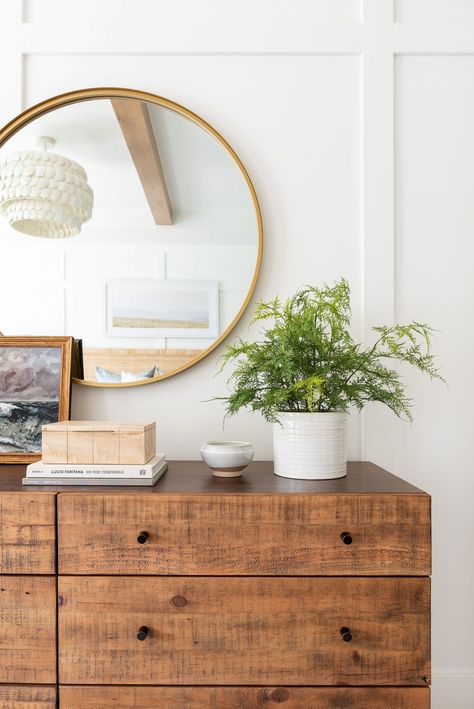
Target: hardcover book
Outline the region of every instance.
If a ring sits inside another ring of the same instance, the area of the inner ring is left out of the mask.
[[[63,477],[26,477],[22,479],[22,485],[36,485],[45,486],[49,485],[62,486],[72,486],[76,485],[81,486],[153,486],[167,470],[168,466],[167,462],[163,462],[161,466],[152,478],[129,478],[125,477],[117,478]]]
[[[165,460],[165,454],[159,453],[146,464],[140,465],[108,464],[48,464],[41,461],[29,464],[27,467],[26,478],[85,478],[108,479],[150,479],[154,477]]]

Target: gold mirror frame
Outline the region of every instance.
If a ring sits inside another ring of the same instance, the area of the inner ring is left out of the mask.
[[[140,386],[157,382],[175,375],[195,365],[221,344],[237,324],[248,306],[256,285],[261,266],[263,250],[263,226],[261,212],[255,188],[245,167],[237,154],[221,134],[202,118],[183,106],[173,101],[149,92],[125,88],[107,87],[99,87],[67,92],[43,101],[24,111],[0,129],[0,148],[18,131],[33,120],[60,107],[89,100],[121,98],[129,98],[158,105],[174,111],[194,122],[220,143],[237,165],[249,189],[255,209],[258,231],[258,250],[255,271],[246,297],[241,307],[230,324],[214,343],[196,357],[180,367],[162,375],[149,379],[126,383],[104,383],[88,380],[72,379],[75,383],[90,387],[111,388]]]

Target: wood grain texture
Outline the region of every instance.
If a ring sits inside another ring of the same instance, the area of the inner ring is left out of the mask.
[[[122,371],[137,373],[145,372],[156,366],[165,373],[178,369],[202,354],[202,350],[194,349],[180,349],[170,348],[166,349],[154,348],[145,349],[123,348],[84,348],[84,379],[96,381],[96,366],[118,373]]]
[[[52,464],[63,463],[68,460],[68,439],[67,430],[47,430],[48,426],[43,426],[42,435],[42,455],[41,459],[43,463]]]
[[[51,686],[5,685],[0,685],[0,709],[55,709],[56,705],[56,687]]]
[[[148,104],[141,101],[126,99],[111,99],[111,103],[140,180],[156,225],[173,225],[173,212],[156,138],[151,121]]]
[[[54,577],[46,576],[0,576],[0,608],[1,630],[0,653],[0,682],[9,683],[56,683],[56,582]]]
[[[361,688],[271,687],[262,688],[243,687],[85,687],[60,686],[60,709],[153,709],[234,709],[275,709],[280,706],[284,709],[430,709],[430,692],[428,688]]]
[[[139,465],[146,464],[155,454],[156,426],[154,425],[142,431],[130,431],[124,432],[120,431],[120,443],[119,460],[120,464],[130,464]]]
[[[7,574],[50,574],[55,572],[55,494],[34,495],[30,490],[29,494],[13,493],[0,493],[0,573]]]
[[[108,465],[120,463],[120,435],[118,431],[94,431],[93,453],[94,463]]]
[[[72,464],[94,464],[94,434],[92,430],[68,430],[67,435],[67,458],[62,462]]]
[[[240,478],[218,478],[212,475],[210,469],[201,461],[169,461],[168,472],[162,477],[157,485],[148,488],[132,487],[127,488],[127,494],[156,495],[161,496],[165,493],[181,493],[187,495],[197,494],[202,495],[217,494],[246,495],[250,493],[260,495],[286,494],[351,495],[395,494],[428,496],[425,492],[374,464],[369,462],[348,462],[348,476],[339,479],[312,481],[287,479],[273,475],[273,463],[269,461],[257,461],[251,463]],[[26,466],[5,465],[0,467],[0,491],[32,492],[21,485]],[[58,491],[72,492],[70,487],[52,486],[35,486],[35,493]],[[96,493],[124,493],[123,487],[94,488]],[[81,492],[92,493],[91,487],[74,487],[74,494]]]
[[[47,425],[43,427],[42,436],[42,446],[43,450],[42,461],[48,464],[139,464],[146,464],[155,454],[156,422],[138,423],[126,423],[106,421],[67,421]]]
[[[75,577],[59,577],[59,652],[60,682],[66,684],[263,685],[270,684],[323,685],[427,685],[430,673],[430,580],[425,578],[231,578]],[[343,642],[340,632],[342,626],[350,627],[353,642]],[[142,643],[136,637],[139,626],[149,627],[149,636]]]
[[[429,575],[431,566],[430,519],[430,497],[412,495],[333,496],[301,495],[244,496],[226,495],[182,495],[144,496],[61,493],[58,498],[59,544],[59,570],[65,574],[259,575]],[[138,544],[137,536],[144,529],[150,536],[145,544]],[[341,536],[344,531],[352,535],[352,544],[344,545]]]

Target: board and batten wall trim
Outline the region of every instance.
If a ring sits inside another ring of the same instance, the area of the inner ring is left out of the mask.
[[[82,86],[102,84],[102,73],[96,67],[108,57],[140,58],[144,72],[150,57],[170,57],[179,61],[187,57],[237,57],[256,66],[262,58],[271,57],[283,67],[295,58],[348,57],[359,66],[359,123],[352,133],[360,154],[360,248],[359,252],[360,294],[356,307],[357,332],[368,342],[371,325],[398,319],[401,281],[399,270],[397,222],[400,208],[395,179],[399,149],[397,127],[398,95],[396,65],[399,57],[474,57],[474,14],[457,0],[344,0],[337,14],[332,0],[288,0],[270,14],[268,0],[264,0],[249,24],[245,11],[246,4],[231,4],[232,22],[209,0],[194,1],[193,8],[199,7],[188,21],[178,13],[167,21],[165,3],[155,3],[161,22],[143,22],[146,12],[153,13],[153,3],[143,0],[142,12],[119,3],[112,24],[106,3],[100,8],[89,0],[81,3],[81,18],[73,33],[67,31],[65,15],[55,13],[60,0],[13,0],[3,6],[0,30],[0,59],[3,67],[0,118],[2,124],[24,109],[30,78],[29,65],[35,57],[68,56],[86,69]],[[458,605],[449,574],[450,551],[435,544],[433,590],[434,614],[433,653],[433,709],[468,709],[474,690],[473,656],[467,658],[457,649],[456,637],[443,638],[441,629],[449,626],[449,614],[454,614],[453,629],[472,616],[469,609]],[[430,477],[426,462],[431,442],[421,439],[414,445],[411,469],[406,469],[400,455],[405,435],[390,413],[374,409],[365,411],[360,423],[353,421],[352,455],[377,462],[429,490],[439,505],[434,521],[435,538],[438,524],[447,531],[454,522],[443,503],[446,481]],[[74,415],[84,417],[114,416],[113,412],[131,405],[153,411],[155,401],[174,401],[177,386],[185,388],[192,397],[196,379],[204,380],[209,394],[222,393],[212,376],[216,368],[217,355],[174,380],[130,392],[75,391]],[[262,203],[267,251],[255,297],[277,293],[281,272],[271,245],[275,223],[281,216],[279,196],[269,193],[266,182],[269,166],[265,161],[248,167]],[[271,456],[270,429],[262,421],[244,416],[227,424],[225,435],[246,438],[252,430],[258,459]],[[258,136],[228,131],[220,113],[217,92],[215,116],[208,113],[203,116],[218,127],[236,148],[245,165]],[[221,411],[208,403],[204,413],[209,438],[221,431]],[[289,127],[299,106],[281,106],[284,95],[268,106],[268,119],[275,110],[287,110]],[[311,223],[307,223],[308,249],[325,253],[324,235],[316,242]],[[135,85],[161,93],[160,78],[155,76],[153,88],[138,74]],[[189,99],[181,87],[176,98],[200,112],[191,92]],[[184,426],[188,420],[181,409],[167,406],[167,417],[176,416]],[[247,337],[248,312],[236,333]],[[468,543],[457,551],[468,563]],[[110,85],[121,83],[110,68]],[[289,223],[288,242],[291,246],[292,227]],[[183,7],[184,0],[177,1],[176,7]],[[305,180],[304,168],[298,179]],[[309,84],[306,92],[317,90]],[[459,477],[460,487],[467,478]]]

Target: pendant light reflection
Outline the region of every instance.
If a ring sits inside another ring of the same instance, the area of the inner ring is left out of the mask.
[[[47,238],[67,238],[80,234],[82,225],[92,217],[93,192],[87,182],[87,175],[84,169],[77,163],[56,153],[48,152],[48,148],[53,147],[55,142],[52,138],[44,137],[37,140],[42,151],[19,151],[10,155],[0,163],[0,211],[5,217],[12,228],[25,234]]]

